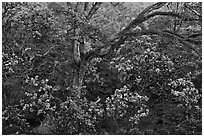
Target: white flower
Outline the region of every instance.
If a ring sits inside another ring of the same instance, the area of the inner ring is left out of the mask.
[[[179,92],[179,95],[184,96],[185,96],[185,93],[183,92]]]
[[[158,73],[161,71],[159,70],[161,69],[157,68],[154,70]]]

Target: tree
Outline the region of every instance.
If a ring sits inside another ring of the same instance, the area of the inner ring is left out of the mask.
[[[30,135],[34,130],[30,121],[37,120],[38,125],[52,125],[48,127],[44,126],[35,129],[35,132],[43,134],[99,134],[103,133],[116,134],[200,134],[200,129],[201,95],[201,82],[197,81],[202,77],[201,67],[202,63],[201,44],[202,28],[201,24],[202,18],[202,8],[201,3],[168,3],[164,2],[152,3],[148,3],[143,10],[139,4],[136,9],[132,7],[127,3],[112,3],[90,2],[62,3],[58,2],[44,3],[11,3],[2,3],[2,21],[3,65],[3,104],[5,127],[4,132],[9,125],[8,122],[17,124],[22,123],[19,132],[27,131]],[[179,114],[178,119],[170,119],[169,116],[173,116]],[[190,111],[191,107],[198,115]],[[173,108],[176,113],[169,113]],[[162,128],[166,123],[168,128]],[[45,132],[39,129],[44,129],[50,132]],[[17,117],[10,117],[17,113]],[[172,128],[177,126],[178,130]],[[142,125],[149,125],[147,128]],[[11,111],[12,107],[15,111]],[[188,128],[192,125],[191,129]]]

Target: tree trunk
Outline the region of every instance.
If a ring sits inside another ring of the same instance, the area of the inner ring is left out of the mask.
[[[83,53],[84,55],[84,48],[85,46],[83,40],[83,36],[80,40],[82,41],[79,43],[74,40],[73,45],[74,46],[73,53],[75,54],[73,54],[77,69],[76,68],[76,72],[75,74],[73,83],[74,91],[75,92],[74,95],[75,97],[80,98],[81,96],[81,92],[83,84],[83,79],[85,74],[87,61],[85,60],[81,54]]]
[[[81,62],[79,67],[76,71],[75,78],[74,76],[73,86],[75,90],[73,91],[75,91],[74,96],[78,98],[82,97],[81,96],[81,92],[83,85],[83,81],[86,69],[86,63]]]

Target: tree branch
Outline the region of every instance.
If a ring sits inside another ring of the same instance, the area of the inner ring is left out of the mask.
[[[174,33],[168,30],[158,31],[160,30],[144,30],[144,31],[133,33],[125,34],[128,35],[130,38],[130,36],[134,36],[135,38],[135,36],[150,35],[155,35],[153,34],[157,35],[170,38],[175,39],[175,38],[181,42],[190,49],[196,52],[198,56],[201,56],[202,54],[195,46],[194,44],[196,43],[200,43],[198,44],[201,45],[199,44],[203,42],[192,40],[193,39],[188,39],[178,34],[174,34]]]
[[[120,45],[125,43],[126,39],[129,37],[136,37],[144,35],[157,35],[170,38],[172,39],[176,39],[178,40],[188,48],[194,51],[195,51],[198,56],[201,56],[202,54],[195,46],[194,44],[197,43],[201,44],[200,43],[200,41],[191,40],[187,39],[184,37],[178,34],[174,34],[173,32],[166,30],[161,31],[157,30],[146,30],[138,32],[133,32],[124,34],[124,36],[120,38],[120,39],[116,41],[111,44],[109,50],[105,53],[100,53],[100,49],[99,49],[89,52],[89,54],[87,54],[87,58],[91,58],[90,59],[98,57],[105,58],[103,57],[109,58],[114,55],[114,50],[118,48],[119,48]]]
[[[151,17],[147,18],[145,17],[146,15],[147,14],[153,11],[154,10],[158,9],[165,5],[167,3],[165,2],[159,2],[157,3],[156,3],[152,5],[151,5],[146,8],[139,14],[137,18],[132,21],[129,25],[120,32],[119,32],[117,36],[119,36],[119,37],[123,35],[131,29],[144,22],[150,18]]]
[[[167,2],[159,2],[154,4],[149,6],[142,11],[138,16],[138,17],[142,17],[147,16],[145,15],[153,11],[154,10],[158,9],[164,6]]]
[[[178,34],[172,32],[168,30],[163,30],[163,32],[166,32],[170,34],[175,37],[176,36],[181,39],[186,41],[187,42],[192,43],[190,44],[201,45],[202,43],[202,41],[195,40],[191,38],[190,39],[188,35],[188,37],[184,37]]]
[[[199,21],[203,20],[199,18],[199,19],[188,17],[183,17],[183,16],[173,12],[166,12],[158,11],[151,13],[152,11],[160,8],[166,4],[167,3],[157,3],[148,7],[143,11],[141,12],[137,18],[132,21],[129,25],[116,35],[116,37],[109,41],[106,45],[106,47],[109,46],[109,51],[103,54],[101,54],[98,52],[96,52],[101,50],[99,49],[95,50],[97,51],[92,51],[89,53],[88,53],[87,57],[91,58],[96,57],[102,57],[107,56],[105,55],[112,56],[109,54],[113,54],[114,49],[117,49],[120,45],[124,43],[126,39],[132,35],[137,36],[145,35],[149,35],[154,34],[162,36],[176,38],[176,39],[184,41],[188,43],[187,45],[199,55],[200,55],[200,52],[191,44],[202,44],[200,43],[202,42],[193,40],[194,39],[185,38],[179,35],[175,35],[174,33],[166,32],[151,30],[147,30],[135,33],[136,32],[132,33],[130,32],[133,28],[139,25],[147,20],[151,18],[159,15],[164,16],[168,16],[175,17],[181,19],[185,21]],[[104,47],[100,48],[103,49],[103,48]],[[148,14],[149,13],[151,14]]]
[[[157,11],[159,12],[155,12],[146,16],[146,18],[145,16],[146,20],[152,17],[160,15],[165,16],[169,16],[176,17],[180,19],[183,19],[185,21],[202,21],[202,20],[200,17],[199,19],[190,17],[186,17],[182,15],[177,14],[179,13],[169,12],[165,12]]]
[[[91,51],[86,54],[86,59],[90,59],[98,57],[102,58],[106,57],[107,58],[112,58],[110,57],[114,55],[114,50],[118,48],[119,48],[120,45],[124,44],[125,40],[130,36],[123,35],[125,36],[118,38],[120,39],[115,39],[109,42],[105,48],[103,47],[101,48],[101,47]],[[107,49],[108,50],[104,53],[101,53],[101,49]]]
[[[77,12],[79,4],[81,3],[77,2],[75,7],[74,11]]]
[[[86,11],[88,7],[89,2],[88,4],[88,2],[84,2],[84,11]]]
[[[159,16],[159,15],[163,16],[167,16],[176,17],[180,19],[183,19],[185,21],[202,21],[202,19],[198,19],[189,17],[183,17],[183,16],[173,12],[165,12],[157,11],[159,12],[155,12],[150,14],[145,17],[143,16],[139,16],[135,19],[124,29],[117,35],[119,37],[123,35],[135,27],[149,19],[155,16]]]
[[[92,7],[88,14],[86,18],[88,20],[90,20],[95,13],[99,8],[102,3],[103,2],[96,2]]]
[[[187,5],[187,4],[188,3],[184,4],[184,6],[187,10],[188,9],[193,13],[200,18],[203,16],[198,14],[200,13],[198,13]]]

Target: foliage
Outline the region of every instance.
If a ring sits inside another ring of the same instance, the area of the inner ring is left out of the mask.
[[[3,107],[2,120],[3,134],[54,134],[58,135],[75,134],[91,135],[96,134],[126,134],[131,135],[140,134],[177,134],[202,134],[202,70],[202,56],[200,55],[201,47],[202,26],[200,22],[202,18],[202,7],[200,3],[145,3],[137,3],[142,5],[130,6],[129,3],[86,3],[68,3],[24,3],[4,2],[2,6],[2,84]]]

